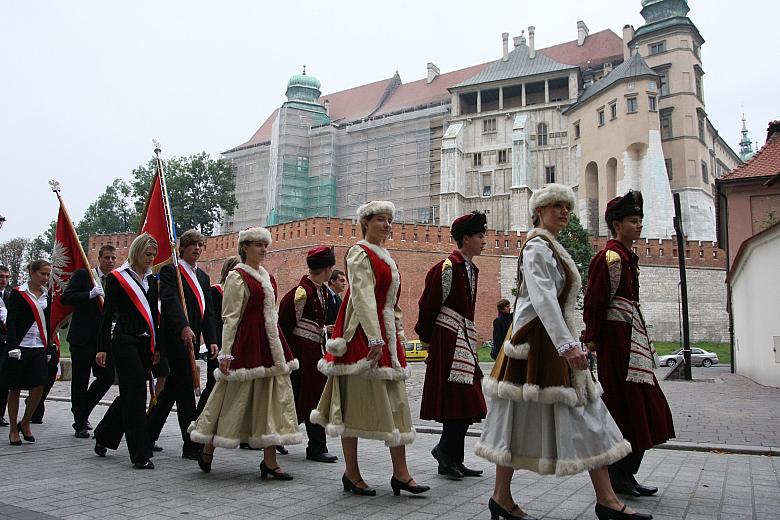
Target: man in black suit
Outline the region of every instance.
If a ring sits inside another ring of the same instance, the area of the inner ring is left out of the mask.
[[[329,337],[332,332],[333,325],[335,323],[342,301],[342,296],[347,284],[347,278],[343,272],[334,268],[328,281],[328,285],[325,321]]]
[[[188,230],[180,237],[179,246],[180,263],[179,268],[186,306],[186,314],[180,300],[175,266],[165,265],[160,272],[159,290],[161,307],[160,336],[164,355],[168,358],[170,372],[165,385],[149,415],[149,435],[156,442],[175,401],[183,443],[182,458],[197,460],[201,446],[190,440],[187,430],[190,424],[196,417],[196,408],[193,382],[188,350],[192,350],[197,358],[201,334],[213,358],[218,354],[214,316],[210,295],[210,280],[208,275],[196,265],[204,247],[204,236],[196,230]]]
[[[99,249],[98,257],[99,266],[90,272],[85,269],[75,271],[61,297],[61,303],[74,307],[67,338],[70,346],[72,366],[71,397],[74,430],[77,438],[89,439],[89,415],[111,386],[114,379],[114,371],[112,359],[109,355],[105,368],[98,365],[95,359],[97,351],[97,336],[100,323],[102,299],[107,276],[115,268],[116,258],[116,247],[107,243]],[[90,374],[94,375],[96,379],[89,385]]]
[[[11,294],[10,279],[11,274],[9,268],[0,264],[0,426],[8,426],[9,424],[4,416],[7,403],[8,389],[2,375],[2,370],[5,359],[7,355],[6,338],[6,328],[7,308]]]

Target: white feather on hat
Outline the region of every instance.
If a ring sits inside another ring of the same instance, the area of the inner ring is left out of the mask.
[[[253,242],[258,241],[265,242],[269,247],[272,242],[272,237],[270,232],[268,229],[261,227],[253,227],[255,228],[250,228],[239,231],[239,243],[250,241]]]
[[[535,214],[537,208],[542,208],[556,202],[566,202],[569,206],[570,210],[574,210],[576,202],[573,190],[569,187],[561,184],[552,183],[544,186],[534,191],[529,201],[529,208],[531,216]]]
[[[370,201],[360,206],[357,210],[358,219],[366,218],[376,214],[389,214],[394,218],[395,206],[391,201]]]

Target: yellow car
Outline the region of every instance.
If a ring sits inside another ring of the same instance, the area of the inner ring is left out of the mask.
[[[405,345],[406,357],[407,361],[424,361],[428,358],[428,353],[427,346],[422,344],[420,340],[410,340]]]

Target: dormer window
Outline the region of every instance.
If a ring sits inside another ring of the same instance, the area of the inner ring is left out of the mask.
[[[652,55],[658,54],[662,53],[666,51],[665,40],[662,41],[649,44],[649,54]]]

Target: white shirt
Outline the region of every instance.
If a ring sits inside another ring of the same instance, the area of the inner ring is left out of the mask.
[[[143,277],[139,278],[139,276],[131,267],[127,261],[118,269],[127,271],[133,279],[141,285],[145,292],[148,292],[149,288],[148,280],[147,279],[148,275],[152,274],[152,269],[147,269]]]
[[[42,348],[45,346],[39,332],[37,321],[34,321],[32,325],[20,342],[18,347],[31,348]],[[29,289],[28,282],[21,285],[18,290],[26,292],[31,297],[34,302],[35,300],[43,311],[47,308],[47,294],[44,290],[39,298]],[[44,322],[44,328],[46,325]]]

